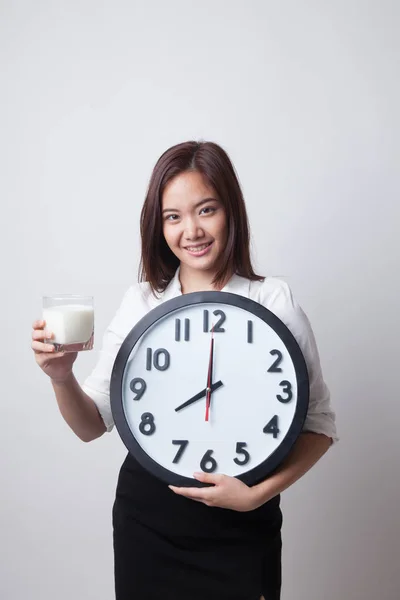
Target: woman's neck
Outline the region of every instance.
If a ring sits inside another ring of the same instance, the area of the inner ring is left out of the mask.
[[[180,281],[182,294],[190,293],[200,291],[219,291],[222,287],[217,287],[211,282],[215,276],[215,272],[197,270],[195,271],[188,271],[181,267],[179,274],[179,279]]]

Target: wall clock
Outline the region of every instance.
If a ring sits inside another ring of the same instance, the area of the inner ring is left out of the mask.
[[[142,466],[166,483],[181,486],[203,486],[192,475],[197,471],[221,473],[237,477],[249,486],[266,478],[284,460],[301,432],[307,412],[309,399],[309,383],[307,367],[298,343],[284,323],[271,311],[251,299],[227,292],[206,291],[181,295],[163,303],[146,314],[133,328],[123,342],[114,363],[110,386],[111,407],[116,428],[126,447]]]

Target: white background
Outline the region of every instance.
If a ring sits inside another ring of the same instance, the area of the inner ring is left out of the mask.
[[[126,289],[135,278],[139,256],[138,219],[151,171],[159,155],[172,145],[190,139],[207,139],[221,144],[232,158],[242,184],[252,225],[257,271],[285,278],[311,320],[319,345],[325,377],[331,389],[341,440],[307,475],[284,494],[283,600],[395,600],[400,596],[399,439],[400,408],[398,378],[399,334],[398,232],[399,226],[399,3],[395,0],[225,1],[52,1],[3,0],[0,4],[0,92],[1,296],[1,528],[0,597],[5,600],[110,600],[113,596],[111,510],[118,470],[126,452],[115,431],[85,445],[69,429],[58,412],[49,382],[35,364],[30,347],[31,322],[41,314],[41,295],[52,293],[94,294],[96,301],[96,348]],[[80,355],[75,374],[82,381],[96,361],[96,352]]]

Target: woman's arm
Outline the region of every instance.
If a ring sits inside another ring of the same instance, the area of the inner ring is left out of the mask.
[[[227,475],[207,473],[194,473],[195,478],[205,483],[213,484],[213,487],[197,488],[181,488],[174,486],[169,486],[174,493],[202,502],[209,506],[215,506],[243,512],[254,510],[286,489],[305,474],[322,456],[328,449],[332,441],[329,437],[323,434],[316,434],[307,432],[300,435],[288,457],[272,475],[259,484],[249,487],[238,479]]]
[[[85,442],[89,442],[101,436],[106,430],[105,425],[93,400],[84,392],[71,372],[70,376],[64,380],[59,381],[55,380],[51,380],[56,397],[59,409],[64,419],[78,437]]]
[[[301,434],[295,443],[291,452],[275,472],[265,480],[258,484],[252,488],[255,503],[258,507],[263,504],[288,488],[304,475],[328,450],[332,442],[331,438],[323,434],[307,432]]]
[[[45,330],[45,320],[37,320],[33,323],[32,340],[32,347],[37,364],[51,380],[60,411],[64,419],[78,437],[83,441],[90,441],[102,435],[107,430],[94,402],[79,385],[73,374],[73,365],[78,355],[78,352],[56,352],[55,345],[47,342],[53,335],[51,331]]]

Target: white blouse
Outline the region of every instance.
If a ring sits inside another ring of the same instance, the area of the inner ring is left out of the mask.
[[[338,441],[335,422],[335,415],[331,406],[329,390],[323,378],[317,346],[309,320],[293,296],[289,285],[281,279],[267,276],[263,281],[251,281],[236,274],[231,278],[222,291],[238,294],[256,301],[270,310],[287,326],[299,344],[306,362],[309,374],[310,392],[308,412],[303,428],[304,432],[320,433],[332,438],[333,442]],[[148,282],[136,283],[128,289],[117,312],[104,334],[102,347],[96,366],[82,386],[87,395],[93,399],[105,424],[107,431],[111,431],[114,425],[110,403],[110,379],[114,361],[122,343],[135,324],[148,312],[159,304],[182,294],[178,268],[174,277],[158,299],[153,295]]]

